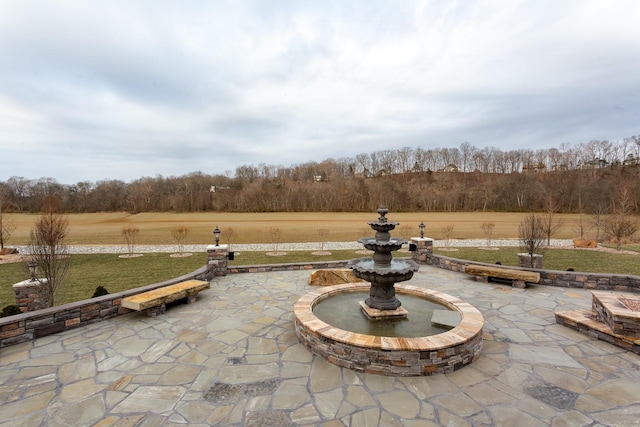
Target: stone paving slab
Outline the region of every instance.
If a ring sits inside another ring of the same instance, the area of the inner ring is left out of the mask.
[[[0,426],[209,426],[454,426],[640,425],[640,356],[556,324],[554,311],[579,309],[590,305],[590,291],[532,286],[523,291],[506,285],[479,283],[463,274],[422,266],[409,284],[441,291],[475,305],[485,317],[483,353],[476,362],[454,373],[425,377],[397,378],[358,373],[333,365],[307,351],[295,338],[292,313],[294,301],[311,289],[307,284],[309,271],[244,274],[216,278],[195,304],[172,307],[156,319],[135,313],[0,350]]]

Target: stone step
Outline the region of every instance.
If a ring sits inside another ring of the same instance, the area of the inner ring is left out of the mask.
[[[597,320],[597,315],[592,309],[580,309],[576,310],[563,311],[555,313],[556,323],[566,326],[593,337],[633,352],[640,355],[640,338],[636,338],[613,333],[610,327],[603,323]]]
[[[459,324],[461,320],[461,316],[459,312],[448,310],[434,310],[431,319],[431,323],[436,325],[447,328],[454,328]]]
[[[624,302],[631,306],[635,306],[640,299],[638,296],[627,296],[622,294],[607,292],[600,292],[592,291],[592,309],[597,315],[597,319],[606,324],[615,334],[637,338],[640,338],[640,311],[636,311],[624,306]]]

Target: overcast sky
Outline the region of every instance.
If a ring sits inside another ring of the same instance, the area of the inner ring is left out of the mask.
[[[129,181],[145,176],[176,176],[198,171],[220,175],[241,165],[275,164],[285,166],[408,146],[414,148],[458,147],[466,141],[480,148],[492,145],[503,150],[558,147],[565,142],[576,144],[594,139],[620,140],[640,132],[640,0],[619,0],[355,1],[54,1],[5,0],[0,3],[0,182],[17,175],[31,179],[50,177],[64,184],[111,179]]]

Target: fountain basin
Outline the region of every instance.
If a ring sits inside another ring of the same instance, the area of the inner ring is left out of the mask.
[[[460,320],[459,312],[450,310],[446,307],[423,298],[406,294],[402,296],[402,304],[400,308],[405,310],[404,318],[395,316],[396,310],[385,310],[379,312],[388,316],[370,316],[366,310],[371,310],[363,301],[366,294],[359,292],[344,292],[316,302],[313,308],[313,312],[320,320],[330,324],[335,327],[357,333],[368,335],[394,337],[414,338],[439,334],[454,328]],[[450,326],[431,322],[435,314],[445,312],[449,314]],[[357,309],[358,305],[361,309]]]
[[[481,313],[473,306],[455,297],[433,290],[406,285],[396,285],[396,292],[417,296],[444,306],[459,313],[461,317],[460,323],[451,330],[434,335],[414,338],[376,336],[352,332],[335,327],[319,319],[313,312],[313,307],[321,301],[334,295],[346,292],[362,292],[364,296],[369,290],[369,283],[351,283],[325,287],[310,292],[301,297],[294,306],[296,336],[311,352],[324,358],[331,363],[360,372],[385,375],[402,376],[420,376],[438,373],[450,373],[476,360],[480,355],[482,347],[482,332],[484,321]]]

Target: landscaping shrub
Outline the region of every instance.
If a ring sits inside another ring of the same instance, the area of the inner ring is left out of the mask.
[[[92,298],[98,297],[109,294],[108,290],[102,286],[98,286],[92,296]]]
[[[0,313],[0,317],[5,317],[14,315],[19,314],[23,313],[22,312],[18,306],[14,304],[10,305],[8,305],[4,307]]]

